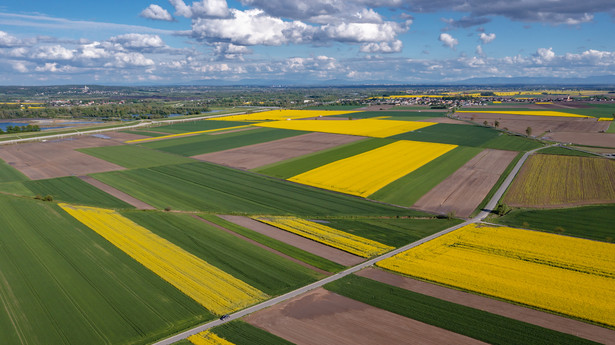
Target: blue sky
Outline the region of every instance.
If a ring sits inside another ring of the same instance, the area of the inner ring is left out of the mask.
[[[341,82],[386,82],[425,83],[455,81],[476,77],[515,77],[522,76],[583,77],[615,74],[615,0],[603,0],[426,0],[212,0],[188,1],[183,0],[79,1],[24,1],[0,4],[0,85],[94,84],[188,84],[195,81],[234,82],[257,80],[265,84],[283,81],[317,84],[333,80]]]

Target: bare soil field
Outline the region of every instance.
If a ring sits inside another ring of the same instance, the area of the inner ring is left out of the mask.
[[[97,188],[125,202],[139,209],[155,209],[154,207],[121,191],[116,189],[89,176],[79,176],[80,179]]]
[[[364,137],[337,134],[321,133],[310,133],[302,135],[231,149],[218,152],[203,154],[191,157],[204,161],[211,162],[239,169],[250,169],[315,152],[360,140]]]
[[[325,275],[331,275],[331,273],[318,268],[308,264],[300,260],[296,259],[278,251],[246,237],[234,232],[227,229],[219,225],[202,218],[196,215],[192,215],[192,217],[232,235],[240,239],[248,242],[266,250],[284,258],[288,260],[292,261],[319,273]]]
[[[513,207],[530,207],[545,208],[610,203],[615,202],[615,161],[604,158],[580,157],[536,154],[529,157],[504,196],[503,201]]]
[[[589,133],[567,132],[558,132],[554,133],[548,133],[543,137],[547,139],[565,143],[574,143],[582,145],[596,146],[609,147],[615,147],[615,133]],[[608,123],[610,122],[602,121],[604,123]]]
[[[511,318],[561,332],[571,334],[604,344],[615,344],[615,331],[583,322],[501,301],[429,283],[398,275],[378,269],[368,268],[355,273],[358,275],[408,290],[466,306]]]
[[[336,294],[320,288],[295,298],[284,302],[259,312],[247,316],[244,320],[251,324],[299,345],[320,345],[325,344],[350,345],[363,344],[361,345],[405,344],[485,344],[477,340],[386,311]]]
[[[0,158],[20,171],[33,180],[75,175],[79,176],[92,173],[119,170],[123,170],[123,167],[74,150],[80,148],[120,145],[128,137],[138,137],[134,135],[125,133],[112,133],[108,135],[112,139],[104,139],[88,136],[47,141],[3,146],[0,152]]]
[[[464,217],[468,217],[481,202],[495,184],[503,172],[517,154],[516,152],[487,149],[477,155],[422,197],[412,207],[431,212],[445,214],[449,212],[455,212],[456,216]]]
[[[504,114],[470,113],[457,113],[461,118],[471,120],[480,123],[487,121],[491,126],[496,119],[500,128],[506,128],[511,131],[524,134],[527,127],[532,127],[533,133],[537,134],[549,131],[554,132],[573,132],[596,133],[608,129],[609,122],[605,121],[600,121],[590,118],[576,118],[554,117],[514,115]]]
[[[453,119],[446,117],[434,117],[436,118],[432,118],[421,120],[416,121],[419,122],[427,122],[440,123],[455,124],[470,125],[470,123],[463,121]]]
[[[220,215],[219,217],[236,224],[296,247],[342,265],[349,266],[355,265],[365,260],[365,259],[340,250],[311,240],[257,221],[247,217],[240,216]]]

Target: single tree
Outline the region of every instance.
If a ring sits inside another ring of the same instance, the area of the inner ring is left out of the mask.
[[[531,137],[532,129],[531,127],[527,127],[526,132],[526,133],[529,137],[530,135]]]

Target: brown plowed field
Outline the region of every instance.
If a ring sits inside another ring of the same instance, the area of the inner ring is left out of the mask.
[[[489,125],[493,125],[496,120],[499,122],[499,128],[506,128],[513,132],[524,134],[527,127],[531,127],[534,135],[549,131],[554,132],[571,132],[596,133],[608,129],[609,122],[605,121],[598,121],[592,118],[577,118],[555,117],[533,116],[501,114],[471,113],[455,113],[461,118],[469,120],[473,118],[475,122],[482,123],[486,120]]]
[[[349,143],[365,138],[363,137],[337,134],[321,133],[310,133],[302,135],[231,149],[218,152],[203,154],[191,157],[204,161],[211,162],[235,168],[244,169],[250,169],[315,152]]]
[[[321,257],[345,266],[352,266],[364,261],[365,259],[340,250],[308,239],[266,224],[259,222],[247,217],[240,216],[220,215],[221,218],[280,241],[296,247],[305,251],[312,253]]]
[[[477,340],[383,310],[319,288],[296,298],[284,302],[259,312],[247,316],[244,320],[251,324],[299,345],[311,345],[334,344],[338,345],[423,344],[485,344]]]
[[[80,179],[97,188],[125,202],[133,206],[138,209],[155,209],[154,207],[146,203],[108,185],[89,176],[79,176]]]
[[[537,154],[529,157],[502,200],[511,206],[526,207],[558,207],[605,203],[615,203],[615,161],[604,158],[594,158]]]
[[[417,122],[428,122],[439,123],[456,124],[469,125],[470,123],[463,121],[453,119],[446,117],[436,117],[434,118],[430,118],[422,120],[418,120]]]
[[[17,169],[33,180],[75,175],[86,175],[91,173],[111,171],[125,169],[122,167],[74,150],[80,148],[118,145],[123,144],[123,138],[134,136],[124,133],[113,133],[112,139],[102,139],[89,136],[40,142],[3,146],[0,150],[0,158]]]
[[[615,147],[615,133],[589,133],[567,132],[560,132],[556,133],[547,133],[544,138],[549,138],[552,140],[564,143],[574,143],[582,145],[594,146],[611,147]],[[601,121],[601,123],[606,123],[607,125],[611,122],[605,121]]]
[[[358,275],[408,290],[466,306],[511,318],[561,332],[571,334],[604,344],[615,344],[615,331],[579,321],[544,312],[465,292],[401,276],[381,270],[372,268],[368,268],[355,273]]]
[[[500,176],[517,154],[517,152],[486,149],[470,160],[455,172],[418,200],[413,206],[419,209],[435,213],[445,214],[449,212],[455,212],[456,216],[467,217],[472,213],[485,197],[496,183]]]

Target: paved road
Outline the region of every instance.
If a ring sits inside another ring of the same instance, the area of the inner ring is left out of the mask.
[[[0,141],[0,145],[4,145],[46,140],[71,137],[75,136],[88,135],[106,132],[130,129],[165,124],[169,124],[181,122],[186,122],[219,117],[244,114],[246,112],[238,112],[238,113],[203,116],[180,119],[174,119],[150,121],[143,121],[135,125],[112,127],[113,128],[96,129],[80,131],[76,130],[72,132],[25,138]]]
[[[169,345],[193,335],[211,328],[261,310],[295,297],[356,272],[367,267],[371,266],[377,262],[395,255],[465,226],[474,223],[482,221],[493,209],[514,178],[529,155],[538,150],[544,147],[529,151],[523,155],[504,181],[501,186],[483,210],[475,217],[460,224],[431,235],[412,243],[352,267],[346,270],[280,296],[271,299],[229,315],[229,317],[223,321],[219,320],[212,321],[163,340],[153,344],[156,345]]]

